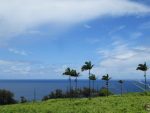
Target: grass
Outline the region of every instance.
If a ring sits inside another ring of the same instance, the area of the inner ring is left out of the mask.
[[[148,108],[144,107],[149,104],[150,104],[150,96],[142,96],[144,95],[133,93],[135,94],[127,94],[122,97],[120,96],[109,96],[108,98],[106,97],[99,97],[93,98],[90,100],[85,98],[81,99],[72,99],[71,101],[68,99],[52,99],[47,101],[41,102],[30,103],[20,104],[10,105],[0,106],[0,113],[150,113],[150,111],[148,111]]]

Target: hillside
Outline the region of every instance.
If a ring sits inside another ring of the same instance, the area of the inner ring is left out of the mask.
[[[0,113],[146,113],[150,112],[148,109],[148,106],[146,109],[145,105],[150,104],[150,96],[146,96],[127,94],[129,95],[124,95],[123,97],[117,96],[103,97],[92,98],[91,100],[85,98],[83,99],[72,99],[71,101],[68,99],[54,99],[43,102],[27,103],[23,104],[9,105],[4,106],[0,106]]]

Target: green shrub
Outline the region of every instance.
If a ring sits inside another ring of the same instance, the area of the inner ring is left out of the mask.
[[[107,96],[107,88],[103,87],[104,88],[101,88],[99,92],[99,96]],[[108,95],[113,95],[113,94],[109,89],[108,91]]]
[[[12,104],[16,103],[16,100],[12,97],[14,97],[14,94],[13,93],[9,91],[4,89],[0,89],[0,105]]]
[[[27,99],[23,96],[21,96],[20,99],[20,103],[26,103],[27,101]]]

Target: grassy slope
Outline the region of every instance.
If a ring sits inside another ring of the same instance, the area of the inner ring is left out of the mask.
[[[122,97],[116,96],[105,97],[101,97],[93,98],[92,100],[84,99],[74,99],[70,101],[69,99],[54,99],[43,102],[29,103],[24,104],[8,105],[4,106],[0,106],[0,113],[150,113],[150,110],[149,112],[144,109],[144,105],[146,104],[150,104],[150,96],[131,95],[130,94]]]

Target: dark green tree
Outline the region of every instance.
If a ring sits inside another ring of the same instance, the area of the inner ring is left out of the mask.
[[[147,89],[147,78],[146,73],[149,68],[148,67],[146,63],[146,62],[143,64],[139,64],[136,70],[139,70],[144,72],[145,84],[145,92]]]
[[[77,86],[78,80],[77,82],[79,75],[80,77],[80,73],[75,70],[72,70],[71,75],[73,77],[75,77],[75,81],[76,85],[75,88],[77,91]]]
[[[103,96],[112,95],[114,94],[110,91],[106,89],[108,88],[105,87],[102,87],[99,92],[99,96]]]
[[[91,61],[87,62],[85,62],[85,64],[81,67],[81,71],[88,71],[89,75],[89,78],[91,74],[91,72],[90,72],[94,65],[91,63]],[[90,97],[91,93],[90,95],[91,91],[90,88],[91,90],[90,86],[91,88],[90,82],[90,78],[89,80],[89,99]]]
[[[71,88],[72,90],[71,85],[71,81],[72,69],[71,69],[68,67],[63,74],[64,75],[65,75],[69,76],[69,80],[70,92],[71,93]],[[71,98],[71,94],[70,95]]]
[[[14,94],[13,93],[9,91],[4,89],[0,89],[0,105],[12,104],[17,103],[15,99],[14,98]]]
[[[112,78],[108,76],[110,75],[107,74],[103,76],[102,75],[102,80],[105,80],[106,82],[107,93],[107,97],[108,97],[109,85],[109,80]]]
[[[123,85],[124,81],[123,80],[119,80],[118,82],[120,85],[120,89],[121,93],[120,91],[121,97],[123,93]]]
[[[20,103],[26,103],[27,101],[27,99],[23,96],[21,96],[20,99]]]
[[[93,74],[92,73],[89,77],[90,81],[91,79],[93,83],[93,93],[94,91],[94,83],[96,79],[96,76]]]

